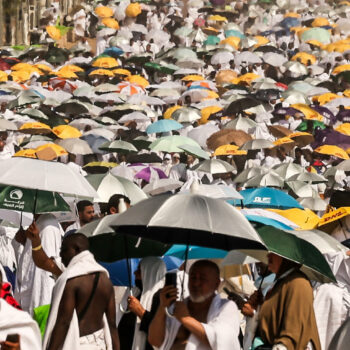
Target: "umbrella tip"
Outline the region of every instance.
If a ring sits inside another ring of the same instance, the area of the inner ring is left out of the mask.
[[[190,189],[191,194],[198,194],[199,192],[199,184],[198,180],[195,179],[192,183]]]
[[[119,214],[125,212],[127,209],[124,199],[125,198],[120,198],[119,201],[118,208],[118,212]]]

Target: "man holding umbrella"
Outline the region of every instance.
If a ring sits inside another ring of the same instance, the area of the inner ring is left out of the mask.
[[[215,293],[220,283],[220,275],[219,270],[216,264],[208,260],[200,260],[192,265],[189,274],[189,280],[188,284],[190,295],[189,300],[183,301],[176,301],[177,291],[174,286],[166,286],[161,290],[160,297],[160,304],[156,314],[150,326],[148,339],[150,344],[163,350],[197,349],[198,350],[240,350],[238,338],[239,330],[239,313],[237,307],[231,300],[223,299]],[[166,308],[170,306],[175,301],[174,316],[173,319],[166,315]]]

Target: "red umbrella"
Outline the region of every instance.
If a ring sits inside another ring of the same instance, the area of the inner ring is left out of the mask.
[[[284,89],[285,90],[289,89],[288,88],[288,86],[280,82],[279,82],[275,84],[277,87],[280,87]]]
[[[5,61],[1,58],[0,59],[0,70],[4,71],[12,69],[11,68],[11,66]]]
[[[52,89],[57,90],[62,90],[68,93],[73,93],[73,91],[77,88],[75,85],[63,78],[57,77],[53,78],[52,77],[49,81],[49,85]]]

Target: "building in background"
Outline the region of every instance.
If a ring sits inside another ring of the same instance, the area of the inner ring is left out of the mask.
[[[17,45],[22,44],[29,45],[31,40],[31,34],[40,28],[43,24],[41,18],[43,11],[49,7],[55,2],[59,2],[61,17],[69,13],[70,10],[79,4],[83,0],[0,0],[0,45]]]

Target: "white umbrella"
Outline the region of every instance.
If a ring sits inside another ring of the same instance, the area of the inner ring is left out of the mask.
[[[263,55],[263,61],[268,64],[275,67],[279,67],[288,61],[288,59],[283,55],[271,52],[268,52]]]
[[[312,173],[304,171],[302,173],[296,174],[292,176],[287,179],[289,181],[293,181],[297,180],[307,182],[318,183],[327,182],[327,179],[324,177],[315,173]]]
[[[253,139],[243,144],[240,148],[242,150],[255,150],[260,149],[271,148],[275,146],[272,142],[264,139]]]
[[[6,119],[1,118],[0,121],[0,131],[18,130],[16,129],[18,129],[15,123],[12,122]]]
[[[231,250],[224,259],[221,264],[223,266],[236,265],[240,265],[251,264],[259,262],[259,260],[257,260],[237,250]]]
[[[57,140],[57,144],[61,146],[65,149],[70,153],[75,154],[79,154],[83,155],[92,154],[94,153],[87,142],[78,138],[73,138],[69,139]]]
[[[308,72],[307,67],[301,63],[296,61],[289,61],[283,65],[287,68],[286,69],[293,73],[297,76],[306,75]]]
[[[239,66],[242,62],[253,63],[262,63],[262,61],[260,57],[255,53],[248,51],[242,51],[244,52],[237,53],[235,56],[235,64],[236,62]]]
[[[277,174],[272,171],[266,174],[258,175],[248,180],[245,184],[246,187],[277,187],[282,188],[284,185],[284,179],[282,178]]]
[[[126,123],[131,121],[140,122],[145,122],[150,121],[150,118],[146,115],[140,112],[133,112],[128,114],[122,115],[124,116],[117,121],[120,123]]]
[[[212,174],[218,174],[231,172],[235,172],[237,171],[235,167],[234,167],[228,163],[219,159],[212,158],[208,160],[205,160],[194,166],[191,170],[195,170],[197,171],[204,172]]]
[[[240,116],[239,117],[229,122],[224,125],[224,129],[231,129],[238,130],[242,130],[246,132],[249,132],[256,128],[258,124],[254,121],[249,118]]]
[[[99,174],[87,175],[86,178],[90,184],[94,187],[97,192],[97,196],[95,196],[95,201],[107,203],[112,195],[117,194],[121,194],[126,196],[129,198],[132,205],[146,198],[147,198],[146,194],[134,183],[122,177],[115,176],[110,173],[105,174]]]
[[[110,227],[110,223],[114,221],[118,214],[114,214],[110,215],[107,215],[99,220],[95,220],[85,225],[76,232],[78,233],[82,233],[86,236],[89,237],[99,235],[101,234],[114,233],[114,230]]]
[[[178,109],[172,113],[172,118],[180,123],[192,123],[197,120],[201,118],[199,111],[193,108],[190,108],[184,107]]]
[[[292,176],[300,173],[304,171],[304,169],[303,167],[299,165],[294,163],[289,162],[287,163],[282,163],[274,166],[273,169],[277,174],[284,178],[288,178]]]
[[[160,179],[152,182],[143,187],[143,191],[147,194],[152,195],[152,196],[171,191],[175,190],[181,187],[183,183],[183,182],[179,181],[169,178],[163,178],[165,179]]]
[[[230,199],[234,199],[243,200],[243,196],[239,194],[240,193],[233,188],[225,185],[218,185],[212,184],[208,185],[202,184],[198,184],[198,188],[197,186],[194,191],[197,194],[205,196],[212,198],[227,200]],[[189,190],[182,190],[182,188],[180,192],[187,193],[191,191]]]
[[[84,133],[84,136],[89,135],[94,135],[101,136],[108,140],[112,140],[115,136],[115,133],[112,131],[105,128],[99,127],[97,128],[95,128]]]
[[[310,197],[314,196],[318,194],[317,190],[310,184],[306,183],[302,181],[289,181],[285,183],[292,189],[292,190],[297,196],[303,198]]]
[[[134,175],[136,174],[136,171],[132,168],[134,167],[130,167],[125,164],[121,164],[111,169],[111,174],[116,176],[125,178],[131,181],[135,180],[134,179]]]
[[[234,182],[237,183],[244,183],[248,180],[258,175],[264,174],[265,173],[267,169],[263,167],[255,167],[251,168],[248,168],[244,170],[239,174],[235,177]]]
[[[97,194],[93,187],[89,184],[83,176],[65,164],[60,163],[26,158],[17,157],[0,161],[0,166],[2,170],[0,176],[0,184],[9,185],[32,189],[56,192],[91,198],[97,197]]]
[[[210,122],[208,123],[203,125],[197,126],[199,127],[194,128],[188,132],[187,137],[188,137],[196,141],[202,148],[207,149],[207,145],[206,142],[209,137],[216,132],[220,130],[218,126],[215,124],[211,124]]]
[[[309,197],[305,198],[299,198],[298,201],[303,207],[308,208],[315,211],[322,211],[326,210],[327,206],[327,204],[322,198],[318,197],[314,198],[315,197]]]
[[[211,64],[215,64],[213,65],[220,64],[224,64],[229,62],[232,60],[234,60],[234,56],[231,52],[225,51],[220,51],[213,55],[211,59]]]

